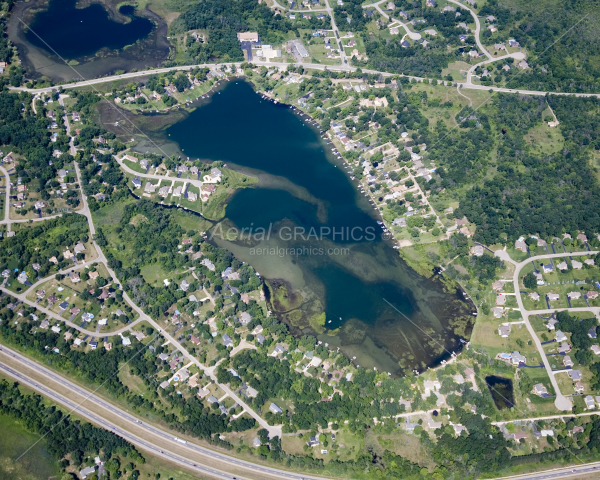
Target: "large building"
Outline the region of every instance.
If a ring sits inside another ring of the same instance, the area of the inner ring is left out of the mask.
[[[237,37],[239,42],[259,42],[259,36],[257,32],[245,32],[243,33],[237,33]]]

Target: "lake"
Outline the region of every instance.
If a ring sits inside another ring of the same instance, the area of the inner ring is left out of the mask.
[[[449,293],[437,276],[427,279],[410,269],[390,242],[382,239],[382,229],[377,223],[378,213],[357,188],[318,131],[289,106],[274,103],[255,93],[248,83],[240,81],[229,83],[208,102],[166,130],[165,138],[176,142],[184,155],[209,161],[222,160],[228,167],[259,177],[258,187],[237,190],[228,201],[225,220],[212,229],[214,243],[231,251],[241,260],[250,263],[265,279],[269,304],[295,335],[311,333],[334,348],[339,348],[359,365],[399,374],[408,369],[421,369],[436,364],[460,348],[460,336],[469,336],[473,320],[472,307],[464,303],[454,287]],[[246,236],[238,236],[231,241],[220,237],[227,228],[244,229]],[[327,320],[323,327],[317,320],[323,311]],[[262,227],[268,235],[256,235]]]
[[[48,9],[37,13],[25,35],[30,43],[51,53],[55,53],[68,60],[93,55],[102,48],[114,49],[121,49],[148,36],[154,27],[153,23],[146,18],[135,16],[133,7],[124,5],[118,11],[129,20],[125,23],[120,23],[110,18],[109,13],[101,4],[95,3],[83,8],[76,8],[77,0],[50,0]]]
[[[74,80],[94,78],[120,70],[143,69],[160,65],[167,58],[170,46],[166,23],[146,5],[138,9],[131,5],[119,5],[118,0],[49,0],[31,0],[17,3],[13,8],[7,27],[8,36],[16,45],[28,77],[35,78],[43,76],[53,80]]]

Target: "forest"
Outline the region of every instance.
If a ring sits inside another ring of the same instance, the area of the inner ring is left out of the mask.
[[[480,15],[493,15],[500,19],[501,24],[513,24],[509,35],[515,39],[527,50],[529,57],[528,62],[531,67],[509,81],[507,88],[525,87],[532,90],[574,92],[600,92],[600,68],[598,64],[600,44],[597,27],[600,22],[600,2],[596,0],[587,1],[545,2],[543,8],[535,8],[531,2],[518,2],[516,9],[506,9],[501,2],[494,0],[482,7]]]
[[[21,271],[26,271],[30,280],[35,278],[39,275],[43,278],[61,269],[67,268],[74,263],[70,260],[64,259],[63,254],[67,247],[72,247],[79,241],[86,243],[89,239],[89,232],[86,218],[77,214],[66,214],[62,216],[47,220],[18,230],[15,236],[3,240],[0,250],[0,270],[8,269],[13,270],[11,276],[16,276]],[[59,262],[56,266],[47,260],[52,257],[56,257]],[[31,264],[38,263],[40,267],[38,272],[33,271]],[[20,271],[15,273],[14,269]]]
[[[475,240],[490,244],[503,241],[505,234],[510,242],[524,233],[539,234],[544,238],[559,235],[566,231],[577,231],[600,232],[600,215],[597,208],[600,200],[597,177],[591,167],[590,148],[599,149],[599,129],[598,99],[550,96],[546,99],[560,120],[566,141],[563,149],[549,155],[532,152],[525,143],[524,134],[541,121],[541,112],[544,107],[544,100],[499,93],[495,100],[494,135],[497,145],[497,171],[494,176],[475,186],[465,194],[454,214],[457,219],[465,216],[478,227],[475,234]],[[486,147],[489,151],[492,146],[488,141]]]

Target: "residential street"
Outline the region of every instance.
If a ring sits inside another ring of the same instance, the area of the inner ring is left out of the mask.
[[[529,333],[536,345],[537,349],[540,354],[549,378],[556,393],[555,405],[557,409],[563,411],[572,410],[573,405],[570,399],[561,393],[557,380],[544,351],[540,340],[534,330],[528,316],[565,310],[572,311],[592,311],[597,318],[600,313],[600,307],[562,308],[557,308],[541,310],[529,311],[524,307],[520,291],[519,282],[521,269],[533,261],[545,259],[564,257],[565,253],[534,256],[527,259],[521,262],[517,262],[512,259],[505,250],[495,251],[495,255],[501,259],[515,265],[515,271],[513,277],[514,290],[519,309],[521,313]],[[571,256],[594,255],[600,252],[597,251],[580,252],[570,253]]]

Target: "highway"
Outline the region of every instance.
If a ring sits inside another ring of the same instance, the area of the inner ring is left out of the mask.
[[[174,434],[144,422],[134,415],[101,398],[93,392],[83,388],[51,370],[12,349],[2,346],[0,350],[0,372],[6,375],[66,408],[75,415],[115,433],[141,449],[172,462],[181,467],[216,478],[229,480],[236,479],[245,480],[269,478],[296,480],[322,480],[328,477],[297,473],[250,462],[230,456],[190,442],[178,438]],[[555,469],[523,475],[497,478],[520,480],[537,480],[567,478],[571,476],[600,472],[600,462],[596,462],[572,467]],[[216,463],[219,468],[211,466]]]
[[[83,388],[60,375],[14,350],[2,345],[0,349],[0,371],[72,411],[76,415],[115,433],[139,447],[166,458],[184,467],[192,468],[219,478],[262,478],[266,475],[273,478],[282,478],[296,480],[322,480],[324,477],[299,474],[246,461],[189,442],[183,443],[174,439],[177,435],[141,421],[138,417],[101,398],[93,392]],[[242,477],[214,468],[207,469],[203,466],[182,455],[183,453],[212,462],[217,463],[260,475],[251,477]],[[59,389],[69,391],[69,397],[57,390]],[[118,422],[114,422],[111,418],[119,418]],[[32,378],[34,373],[38,378]]]

